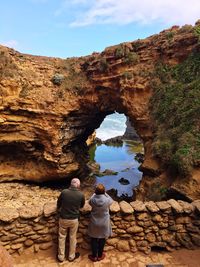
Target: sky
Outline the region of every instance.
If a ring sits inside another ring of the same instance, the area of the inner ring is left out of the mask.
[[[122,42],[131,41],[144,38],[161,31],[174,25],[194,24],[200,17],[200,0],[120,0],[0,0],[0,44],[11,47],[23,53],[65,58],[75,56],[82,56],[91,54],[93,52],[101,52],[108,46],[118,44]]]
[[[96,136],[102,140],[106,140],[112,138],[112,137],[121,136],[124,134],[126,127],[126,118],[124,114],[120,114],[116,112],[110,115],[106,116],[104,120],[100,126],[96,131]]]

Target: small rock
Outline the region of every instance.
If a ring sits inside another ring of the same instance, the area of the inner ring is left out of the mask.
[[[28,206],[20,207],[18,210],[20,217],[21,218],[27,219],[34,218],[38,217],[38,216],[42,215],[42,208],[40,206],[32,205],[33,206]]]
[[[106,243],[110,246],[116,247],[116,246],[119,241],[119,239],[117,238],[109,238]]]
[[[118,180],[119,183],[123,185],[127,185],[130,184],[129,180],[122,177]]]
[[[148,202],[146,202],[145,205],[148,210],[152,212],[156,212],[155,213],[159,211],[160,210],[156,204],[154,203],[156,202],[150,201]]]
[[[143,228],[139,226],[131,226],[133,227],[129,227],[127,230],[127,233],[129,233],[133,234],[143,232]]]
[[[21,243],[17,243],[19,244],[15,244],[11,245],[11,249],[16,250],[17,250],[23,246],[23,244]]]
[[[126,214],[130,214],[133,213],[134,210],[133,209],[131,205],[125,201],[121,201],[119,204],[121,209],[121,212]]]
[[[194,206],[190,203],[180,200],[176,201],[181,205],[184,211],[184,212],[189,214],[193,212],[194,210]]]
[[[19,213],[15,210],[17,209],[11,208],[0,208],[0,221],[7,222],[11,222],[15,220],[15,219],[19,217]]]
[[[33,245],[34,242],[30,239],[28,239],[24,242],[25,246],[30,247],[32,245]]]
[[[166,201],[162,201],[160,202],[156,202],[156,204],[161,211],[166,212],[167,212],[167,213],[171,211],[171,205]]]
[[[167,201],[171,206],[173,210],[177,213],[183,213],[183,207],[175,200],[173,199],[171,199]]]
[[[146,211],[146,209],[145,204],[141,201],[137,201],[139,200],[132,202],[129,204],[133,207],[134,211],[140,212],[145,211]]]
[[[117,248],[119,251],[123,251],[126,252],[130,250],[129,243],[127,240],[120,240],[117,244]]]
[[[200,212],[200,200],[196,200],[192,202],[192,204],[198,212],[199,214]]]
[[[50,248],[51,246],[52,248],[52,242],[47,242],[49,243],[44,243],[39,246],[39,249],[44,250],[46,250]]]
[[[114,213],[116,213],[120,211],[120,207],[118,202],[117,201],[113,201],[113,202],[110,207],[110,211]]]
[[[142,213],[138,215],[137,218],[139,221],[149,221],[150,218],[148,213]]]
[[[57,209],[57,201],[54,201],[44,204],[44,209],[43,207],[44,215],[45,217],[49,217],[51,215],[56,213]]]
[[[200,235],[199,234],[195,234],[194,233],[190,234],[191,236],[192,241],[193,241],[196,246],[200,246]]]

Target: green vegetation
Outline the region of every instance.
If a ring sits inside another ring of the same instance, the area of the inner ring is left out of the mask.
[[[55,73],[51,80],[54,84],[60,87],[60,88],[61,89],[57,90],[57,95],[59,98],[63,98],[65,94],[64,95],[65,91],[67,91],[75,95],[80,95],[84,93],[86,89],[88,81],[86,76],[84,73],[81,69],[80,65],[80,61],[76,58],[71,58],[73,59],[67,59],[63,61],[63,65],[60,66],[59,73]]]
[[[133,73],[126,71],[123,73],[123,78],[126,80],[131,80],[133,77]]]
[[[104,58],[102,58],[99,63],[99,71],[103,73],[107,71],[109,67],[109,65],[106,59]]]
[[[115,58],[117,59],[121,59],[127,64],[133,64],[138,62],[138,57],[137,53],[130,51],[130,48],[125,45],[122,44],[118,46],[115,51]]]
[[[171,32],[166,32],[166,37],[169,42],[171,42],[173,39],[175,32],[169,31]]]
[[[140,47],[142,44],[140,40],[133,42],[132,45],[134,51],[137,52]]]
[[[153,117],[155,124],[155,137],[153,145],[155,155],[175,174],[179,174],[183,176],[188,176],[194,166],[200,166],[200,53],[196,52],[188,57],[184,62],[174,67],[159,64],[158,63],[154,73],[152,85],[154,92],[150,103]]]
[[[116,59],[119,59],[124,57],[125,53],[124,47],[121,45],[118,47],[117,48],[115,52],[115,55]]]
[[[124,62],[128,64],[133,64],[138,62],[138,55],[134,52],[130,52],[128,53],[127,53],[125,57]]]
[[[168,191],[167,187],[162,185],[161,182],[157,181],[158,182],[154,182],[151,186],[151,190],[147,193],[148,200],[149,199],[153,201],[161,201],[166,199],[166,195]]]
[[[195,26],[194,29],[194,33],[198,38],[200,44],[200,26]]]
[[[0,77],[3,78],[1,77],[9,78],[13,78],[17,71],[17,67],[15,63],[13,62],[12,58],[7,51],[0,51]]]
[[[193,26],[191,25],[187,25],[187,24],[183,26],[178,30],[179,33],[183,33],[192,32],[193,30]]]
[[[64,79],[64,75],[57,73],[55,74],[54,74],[51,80],[53,83],[53,84],[57,85],[61,85]]]

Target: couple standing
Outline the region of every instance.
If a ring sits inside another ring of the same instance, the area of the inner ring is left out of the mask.
[[[59,197],[57,202],[57,206],[60,211],[59,226],[59,233],[58,256],[58,260],[61,262],[65,260],[65,246],[66,238],[69,228],[69,255],[68,259],[70,262],[73,261],[80,256],[80,253],[76,252],[76,236],[78,228],[79,209],[83,207],[85,203],[85,198],[82,192],[80,192],[80,180],[77,178],[72,178],[71,184],[69,188],[62,191]],[[103,251],[106,239],[111,235],[112,230],[110,221],[109,208],[113,201],[109,195],[105,193],[105,188],[103,184],[98,184],[95,189],[95,192],[90,199],[89,203],[92,207],[90,220],[88,228],[88,234],[91,238],[91,248],[92,254],[87,256],[90,260],[95,261],[104,259],[105,255]]]

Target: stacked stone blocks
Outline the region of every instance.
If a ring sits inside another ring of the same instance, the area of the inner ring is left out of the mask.
[[[113,203],[110,208],[111,221],[113,232],[112,237],[107,240],[106,250],[116,249],[120,251],[130,251],[135,252],[138,250],[148,253],[155,248],[159,248],[170,251],[184,247],[190,249],[200,246],[200,200],[189,203],[179,200],[171,199],[167,201],[157,202],[146,202],[136,201],[129,203],[123,201]],[[0,208],[0,242],[11,254],[16,252],[21,253],[27,248],[31,247],[34,252],[47,249],[57,243],[58,231],[58,214],[56,208],[56,201],[47,203],[43,207],[37,206],[28,206],[17,209],[11,208]],[[81,211],[81,215],[77,237],[79,247],[85,248],[89,248],[89,238],[87,235],[87,228],[89,221],[91,208],[87,202]]]

